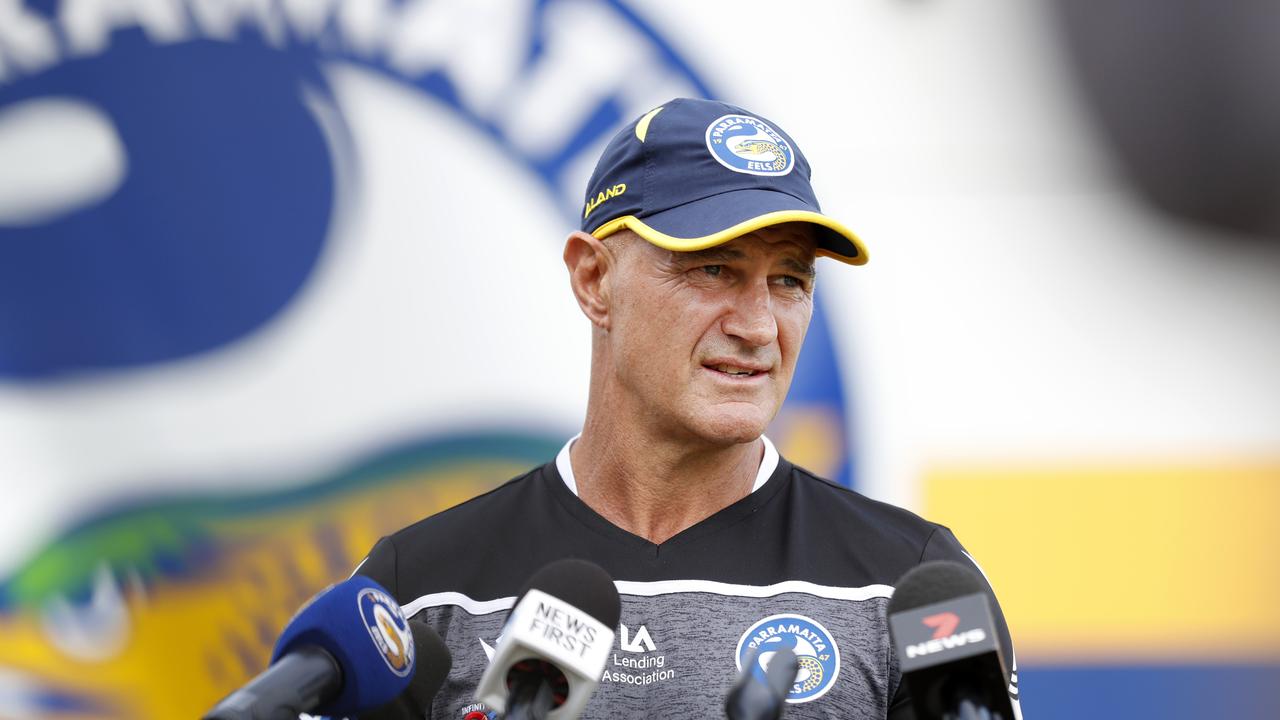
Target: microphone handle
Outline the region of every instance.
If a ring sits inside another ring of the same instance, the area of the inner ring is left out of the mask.
[[[342,687],[342,672],[335,659],[324,649],[314,646],[304,646],[286,654],[247,684],[234,692],[203,716],[202,720],[297,720],[299,714],[311,711],[335,694]]]
[[[521,675],[512,689],[507,706],[506,720],[545,720],[552,708],[554,701],[553,687],[544,678],[536,675]]]
[[[1000,712],[989,709],[986,704],[971,694],[965,693],[954,706],[953,710],[949,711],[943,715],[944,720],[1013,720],[1010,718],[1003,718]]]

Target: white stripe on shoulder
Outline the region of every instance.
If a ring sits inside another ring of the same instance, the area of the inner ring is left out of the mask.
[[[481,615],[508,610],[514,606],[515,597],[508,597],[485,601],[478,601],[462,593],[450,591],[430,594],[422,596],[401,607],[402,611],[406,618],[410,618],[425,609],[444,606],[456,606],[461,608],[472,615]]]
[[[355,568],[349,576],[348,579],[350,579],[354,577],[368,560],[370,556],[366,556]]]
[[[735,597],[764,598],[790,593],[801,593],[829,599],[857,601],[892,597],[892,586],[876,584],[859,587],[840,587],[820,585],[803,581],[787,581],[765,586],[744,585],[702,580],[670,580],[650,582],[630,581],[614,581],[620,595],[651,597],[670,594],[703,593]],[[507,597],[484,601],[476,600],[462,593],[449,591],[424,595],[402,606],[402,611],[407,618],[429,608],[455,605],[474,616],[508,610],[514,606],[515,597]]]
[[[764,586],[734,584],[703,580],[670,580],[650,582],[615,581],[620,594],[650,597],[660,595],[682,593],[702,593],[741,597],[762,598],[771,597],[787,593],[802,593],[830,599],[859,601],[891,597],[893,590],[892,586],[878,584],[859,587],[845,587],[825,586],[798,580],[786,581]]]
[[[966,550],[961,550],[964,555],[975,567],[987,582],[988,585],[994,593],[994,586],[983,569],[972,555]],[[1014,678],[1013,682],[1016,682],[1016,672],[1017,668],[1016,657],[1016,648],[1013,647],[1011,637],[1011,647],[1010,669]]]

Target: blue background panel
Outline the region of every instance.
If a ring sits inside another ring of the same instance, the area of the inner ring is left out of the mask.
[[[1171,720],[1200,720],[1206,718],[1227,718],[1233,720],[1274,720],[1280,717],[1280,663],[1260,665],[1190,665],[1133,666],[1127,665],[1054,666],[1019,667],[1019,686],[1023,697],[1022,706],[1024,717],[1030,720],[1075,720],[1100,717]]]

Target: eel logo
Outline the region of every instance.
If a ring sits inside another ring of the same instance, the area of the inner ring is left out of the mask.
[[[706,144],[713,157],[723,166],[736,172],[766,176],[779,176],[788,174],[795,166],[795,153],[788,141],[770,126],[756,118],[745,115],[730,114],[717,119],[708,126],[706,133]]]
[[[388,667],[398,676],[404,677],[412,670],[413,660],[413,647],[409,630],[398,605],[387,594],[372,588],[368,588],[360,592],[357,600],[362,617],[372,640],[379,650]]]
[[[797,614],[779,614],[762,619],[751,626],[739,639],[736,654],[736,664],[740,672],[754,649],[760,650],[756,660],[759,672],[765,669],[777,650],[787,648],[792,650],[799,661],[799,673],[786,699],[791,704],[810,702],[821,697],[834,685],[839,673],[839,651],[832,634],[816,620]]]
[[[944,612],[924,617],[921,622],[927,626],[934,629],[933,639],[939,639],[953,635],[960,621],[959,616],[951,612]]]

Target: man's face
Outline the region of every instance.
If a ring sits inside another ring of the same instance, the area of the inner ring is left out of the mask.
[[[705,251],[682,253],[661,249],[630,233],[615,243],[618,271],[611,281],[610,328],[606,338],[619,384],[660,432],[724,443],[747,442],[762,434],[786,397],[813,308],[815,242],[811,225],[796,223],[766,228]]]

